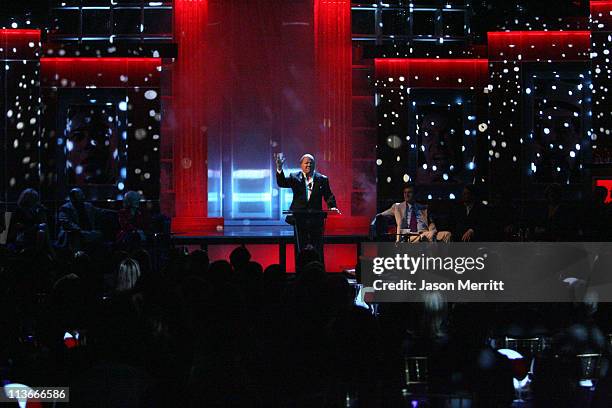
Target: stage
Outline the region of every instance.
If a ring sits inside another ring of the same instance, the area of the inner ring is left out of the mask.
[[[295,272],[294,255],[294,239],[292,226],[284,225],[226,225],[222,231],[216,232],[204,231],[200,232],[185,232],[177,231],[173,233],[172,242],[173,246],[184,246],[190,249],[200,248],[208,251],[211,260],[222,259],[229,259],[229,255],[236,246],[245,245],[252,254],[252,260],[261,264],[264,268],[272,264],[278,263],[288,272]],[[368,240],[368,236],[362,228],[358,229],[353,228],[349,229],[335,229],[325,234],[324,240],[325,262],[327,272],[341,272],[345,269],[351,269],[355,267],[361,247],[361,243]]]

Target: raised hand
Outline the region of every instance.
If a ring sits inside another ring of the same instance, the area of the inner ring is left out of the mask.
[[[281,152],[279,153],[273,153],[273,157],[275,162],[277,171],[281,171],[286,160],[283,153]]]

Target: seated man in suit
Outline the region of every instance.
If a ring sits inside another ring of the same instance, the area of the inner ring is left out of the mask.
[[[328,209],[340,213],[336,206],[336,200],[330,188],[328,177],[315,171],[315,160],[313,156],[305,153],[300,160],[301,171],[293,173],[286,177],[282,168],[285,161],[283,155],[275,155],[277,174],[276,179],[279,188],[292,188],[293,198],[289,209],[295,211],[305,210],[322,211],[322,200],[326,202]],[[322,239],[324,218],[319,216],[304,217],[303,222],[296,223],[296,219],[292,217],[287,217],[287,222],[294,225],[298,246],[296,254],[308,245],[313,245],[323,260],[323,244]]]
[[[400,241],[403,235],[409,231],[409,242],[430,241],[430,242],[435,240],[440,241],[449,242],[452,234],[448,231],[437,231],[435,223],[432,222],[428,216],[427,207],[416,203],[415,198],[415,187],[411,184],[406,184],[403,189],[403,201],[398,203],[393,204],[390,208],[376,216],[394,216],[396,223],[396,241]]]
[[[555,242],[564,241],[571,241],[575,234],[580,228],[582,219],[578,219],[577,214],[573,214],[568,204],[562,200],[563,188],[560,184],[554,183],[547,186],[544,192],[546,202],[544,208],[536,208],[530,218],[533,226],[533,234],[528,235],[530,240]],[[604,219],[598,219],[596,222],[600,224],[604,223]],[[589,216],[593,213],[591,209]]]
[[[79,249],[84,245],[94,244],[103,242],[104,236],[102,230],[102,226],[106,216],[111,215],[115,215],[115,211],[98,208],[85,200],[85,196],[83,192],[80,188],[73,188],[69,194],[69,202],[60,207],[59,211],[58,220],[60,230],[58,240],[59,246],[64,247],[68,246],[71,249]]]
[[[478,198],[475,185],[470,184],[465,186],[462,195],[462,201],[460,206],[456,208],[453,214],[453,218],[455,221],[455,230],[452,234],[464,242],[474,241],[479,242],[488,240],[488,208],[484,206]]]

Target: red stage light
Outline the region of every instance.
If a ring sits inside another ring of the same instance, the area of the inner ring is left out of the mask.
[[[488,59],[433,59],[411,58],[404,58],[400,59],[375,59],[376,80],[387,81],[392,77],[395,84],[413,88],[458,88],[481,87],[486,85],[488,80]]]
[[[120,88],[141,86],[145,87],[159,87],[159,69],[162,63],[160,58],[41,58],[42,87],[70,87],[74,88],[94,86],[99,88],[103,87],[112,88]]]
[[[35,36],[40,37],[41,32],[39,31],[41,30],[31,29],[0,29],[0,36],[2,35],[29,36]]]
[[[0,59],[18,60],[35,59],[38,55],[40,39],[41,34],[40,30],[26,29],[0,29]]]
[[[71,57],[67,58],[55,57],[43,57],[40,62],[60,62],[83,63],[89,63],[93,62],[98,63],[148,63],[154,64],[161,65],[161,58],[131,57],[81,57]]]
[[[512,31],[508,32],[488,32],[488,41],[489,57],[490,61],[510,60],[533,61],[557,61],[588,60],[591,42],[590,37],[590,31]]]

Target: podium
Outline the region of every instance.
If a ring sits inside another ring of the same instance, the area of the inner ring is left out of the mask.
[[[319,254],[322,263],[324,262],[323,237],[325,223],[328,213],[333,211],[327,210],[297,209],[293,210],[284,210],[282,213],[287,216],[287,222],[294,226],[295,248],[295,260],[301,250],[311,244]]]

